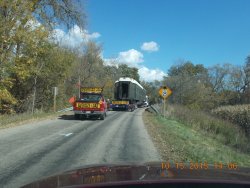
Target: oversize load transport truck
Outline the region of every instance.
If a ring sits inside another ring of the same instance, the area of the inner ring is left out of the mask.
[[[102,94],[102,88],[96,87],[82,87],[80,90],[80,99],[76,100],[73,105],[73,109],[75,116],[76,119],[92,117],[100,118],[103,121],[107,114],[107,104],[103,95]]]
[[[144,102],[146,98],[146,92],[144,88],[135,80],[131,78],[125,77],[123,77],[118,80],[115,83],[114,99],[112,102],[111,108],[114,110],[120,110],[133,111],[137,106],[138,105]]]

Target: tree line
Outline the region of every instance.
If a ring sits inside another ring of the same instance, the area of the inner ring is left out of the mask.
[[[204,110],[209,110],[222,105],[249,104],[250,102],[250,56],[247,56],[244,66],[238,66],[227,63],[222,65],[215,65],[207,68],[200,64],[196,64],[196,65],[189,61],[182,61],[177,64],[172,66],[168,71],[168,76],[165,76],[162,82],[156,81],[149,83],[144,83],[145,87],[150,91],[151,95],[151,101],[154,103],[159,101],[158,93],[157,89],[162,85],[165,85],[169,87],[174,91],[171,97],[169,97],[169,102],[186,106],[193,109]]]

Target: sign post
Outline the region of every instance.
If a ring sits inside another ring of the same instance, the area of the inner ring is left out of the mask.
[[[164,100],[163,107],[164,108],[163,111],[164,119],[165,117],[165,112],[166,108],[165,110],[166,106],[165,108],[166,103],[165,105],[166,101],[166,99],[172,94],[172,90],[166,86],[162,86],[159,90],[159,94],[163,99]]]
[[[78,82],[79,86],[79,100],[81,97],[81,83],[80,74],[79,76],[79,84]]]

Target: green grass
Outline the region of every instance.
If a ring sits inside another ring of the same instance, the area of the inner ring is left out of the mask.
[[[163,160],[170,160],[186,162],[192,161],[203,162],[207,162],[213,164],[216,162],[222,162],[226,164],[230,162],[236,162],[240,166],[250,166],[250,156],[249,154],[237,151],[235,148],[221,143],[218,139],[207,136],[198,130],[196,130],[184,124],[174,120],[166,119],[160,116],[155,116],[150,114],[146,112],[146,118],[144,115],[144,119],[151,123],[152,128],[153,126],[154,132],[149,130],[149,134],[155,138],[161,140],[160,145],[158,141],[157,147],[162,156]],[[166,150],[166,153],[162,152]]]
[[[213,138],[219,141],[223,144],[226,145],[231,146],[241,151],[246,152],[250,152],[250,148],[249,141],[250,141],[245,133],[241,128],[235,124],[232,123],[211,115],[206,112],[194,110],[191,110],[182,106],[172,105],[168,107],[168,108],[166,116],[170,119],[175,120],[185,125],[186,126],[198,131],[202,133],[208,137],[208,136]]]

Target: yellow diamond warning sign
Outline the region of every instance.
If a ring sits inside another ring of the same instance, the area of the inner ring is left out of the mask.
[[[159,90],[159,93],[162,98],[166,99],[167,98],[172,94],[172,90],[166,86],[162,86]]]

